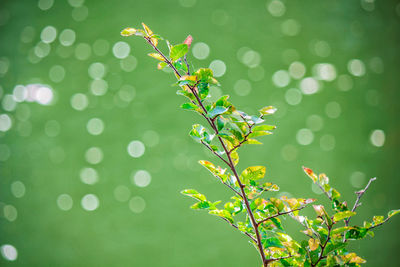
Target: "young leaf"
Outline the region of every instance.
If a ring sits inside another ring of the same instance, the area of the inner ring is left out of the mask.
[[[276,126],[268,125],[258,125],[260,126],[255,126],[253,129],[253,131],[268,131],[276,129]]]
[[[190,35],[189,34],[183,43],[187,45],[188,47],[189,49],[193,40],[193,37]]]
[[[188,51],[188,45],[186,44],[179,44],[172,47],[170,53],[170,57],[172,61],[175,61],[184,56]]]
[[[239,155],[235,149],[234,151],[232,151],[230,155],[231,155],[231,159],[232,159],[234,165],[236,166],[238,164],[239,160]]]
[[[196,199],[197,200],[202,201],[206,201],[206,197],[202,194],[193,189],[186,189],[180,192],[184,195],[186,195]]]
[[[152,34],[153,36],[153,33],[148,26],[143,23],[142,24],[142,25],[148,37],[149,35],[149,38]]]
[[[392,210],[388,212],[388,217],[390,218],[395,215],[400,213],[400,209],[396,209],[398,210]]]
[[[274,247],[281,248],[285,248],[285,247],[279,239],[275,237],[269,237],[271,238],[267,238],[263,240],[262,239],[263,245],[266,248]]]
[[[313,181],[315,184],[318,180],[318,178],[316,174],[309,168],[303,166],[303,169],[304,171]]]
[[[148,56],[152,57],[161,61],[164,61],[164,59],[160,54],[156,53],[149,53]]]
[[[270,115],[275,113],[277,109],[271,106],[267,106],[269,107],[265,107],[259,110],[259,111],[261,114],[262,115]]]
[[[182,110],[183,109],[188,110],[195,110],[199,108],[194,104],[190,102],[188,102],[181,105]]]
[[[308,244],[311,251],[312,251],[316,250],[319,246],[320,242],[318,239],[315,239],[311,238],[310,240],[309,238]]]
[[[136,34],[137,30],[133,28],[125,28],[125,29],[121,31],[121,35],[124,36],[130,36]]]
[[[227,110],[228,112],[228,108],[221,106],[216,106],[216,107],[209,111],[208,113],[208,117],[213,118],[217,116],[218,115],[224,114]]]
[[[350,211],[346,211],[342,212],[339,212],[335,214],[334,214],[333,219],[336,223],[337,222],[346,218],[348,218],[355,215],[357,213]]]
[[[242,173],[240,177],[242,181],[244,184],[248,184],[251,180],[258,180],[264,178],[266,172],[266,168],[263,166],[252,166],[254,167],[249,167],[245,169]]]

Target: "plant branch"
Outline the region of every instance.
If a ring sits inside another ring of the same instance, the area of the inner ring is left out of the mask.
[[[277,214],[276,214],[268,217],[262,220],[257,223],[257,227],[263,223],[273,218],[283,215],[291,213],[295,211],[297,211],[305,208],[307,206],[301,206],[301,207],[288,211],[280,213],[279,211]]]
[[[203,116],[207,121],[211,127],[214,131],[227,156],[228,160],[227,164],[232,171],[239,185],[242,196],[242,198],[245,203],[246,209],[249,216],[255,232],[256,236],[256,242],[264,267],[267,267],[269,263],[268,262],[265,255],[261,240],[261,236],[258,230],[257,223],[255,219],[254,215],[250,207],[250,205],[244,190],[245,186],[242,183],[240,179],[230,154],[231,151],[228,150],[225,144],[222,139],[219,135],[219,131],[214,122],[214,121],[207,117],[208,112],[204,106],[198,94],[195,86],[188,86],[195,97],[199,105],[204,112]],[[182,77],[177,70],[173,65],[169,59],[153,44],[149,38],[144,37],[149,44],[163,57],[165,61],[174,71],[178,78]]]
[[[225,164],[229,165],[229,162],[226,160],[216,152],[207,144],[205,142],[201,141],[201,143],[215,155],[222,160]]]
[[[240,231],[236,225],[231,223],[228,219],[221,217],[219,217],[228,223],[233,227],[241,232],[252,239],[255,243],[256,242],[258,241],[250,234],[249,233]]]
[[[319,246],[321,247],[321,250],[320,255],[318,259],[314,264],[312,263],[311,262],[311,267],[317,266],[318,263],[324,258],[323,254],[325,249],[327,245],[330,240],[330,235],[332,227],[332,226],[327,225],[328,229],[328,235],[326,240],[324,244]]]
[[[374,178],[371,178],[364,189],[357,192],[356,191],[357,197],[357,198],[351,211],[354,212],[361,204],[359,202],[361,198],[369,187],[372,182],[376,180],[376,177],[372,177]],[[351,218],[350,216],[349,218],[345,220],[345,225],[348,226]]]
[[[177,75],[180,79],[181,75],[169,59],[155,46],[151,40],[151,38],[149,37],[144,36],[143,38],[152,46],[154,50],[155,50],[163,57],[165,62],[172,68],[176,75]]]

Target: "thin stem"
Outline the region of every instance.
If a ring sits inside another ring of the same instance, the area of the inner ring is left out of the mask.
[[[231,223],[228,219],[221,217],[220,218],[222,219],[231,225],[231,226],[240,231],[237,226]],[[250,234],[246,232],[242,232],[241,230],[241,232],[249,237],[255,242],[257,242],[257,240]]]
[[[189,65],[187,61],[187,55],[184,56],[184,61],[186,65],[187,69],[187,75],[191,76],[190,75],[190,69]]]
[[[228,161],[227,161],[221,156],[216,152],[207,144],[202,141],[200,142],[215,155],[219,158],[225,163],[228,165],[229,164]]]
[[[378,224],[370,227],[366,230],[370,230],[380,226],[387,222],[390,218],[391,217],[387,217],[385,220]]]
[[[282,259],[285,259],[293,257],[292,255],[290,255],[286,256],[277,258],[273,258],[266,260],[268,264],[274,261],[278,261]]]
[[[305,208],[307,206],[303,206],[289,211],[283,212],[282,213],[278,212],[278,213],[268,217],[262,220],[257,223],[257,227],[258,227],[263,223],[273,218],[283,215],[291,213],[295,211],[297,211]]]
[[[327,245],[330,240],[330,235],[332,227],[331,226],[327,226],[328,228],[328,235],[326,240],[324,244],[319,246],[321,247],[321,251],[320,255],[318,259],[314,264],[312,263],[311,265],[312,267],[317,266],[318,263],[324,258],[323,254],[325,249]]]
[[[364,189],[357,192],[356,191],[357,197],[357,198],[351,211],[354,212],[361,204],[359,202],[361,198],[369,187],[372,182],[376,180],[376,177],[372,177],[374,178],[371,178]],[[350,216],[349,218],[345,220],[345,225],[348,226],[351,218]]]
[[[177,75],[180,79],[181,75],[169,59],[154,45],[149,37],[144,37],[144,38],[153,48],[154,49],[163,57],[165,62],[173,69],[176,75]]]

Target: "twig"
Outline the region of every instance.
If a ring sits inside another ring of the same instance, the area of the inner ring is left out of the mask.
[[[233,227],[238,230],[242,233],[246,235],[251,238],[254,242],[258,242],[257,241],[253,236],[246,232],[243,232],[238,229],[238,226],[235,225],[231,223],[228,219],[221,217],[219,217],[228,223]]]
[[[361,207],[361,203],[359,203],[359,202],[361,198],[369,187],[372,182],[376,180],[376,177],[372,177],[374,178],[371,178],[364,189],[354,193],[358,194],[357,195],[357,198],[351,211],[354,212],[360,205]],[[345,220],[345,225],[348,226],[351,218],[350,216],[349,218]]]
[[[228,165],[229,163],[221,156],[216,152],[207,144],[202,141],[200,142],[206,147],[215,155],[219,158],[225,163]]]
[[[318,259],[314,264],[312,262],[311,265],[312,267],[317,266],[318,263],[324,258],[323,254],[326,247],[330,239],[331,228],[332,227],[328,225],[327,228],[328,226],[328,233],[327,238],[324,244],[319,246],[321,247],[321,250],[320,255]]]
[[[190,75],[190,69],[189,65],[187,61],[187,55],[184,56],[184,61],[186,65],[187,69],[187,75],[191,76]]]
[[[370,227],[366,230],[370,230],[380,226],[387,222],[390,218],[391,217],[387,217],[385,220],[378,224]]]
[[[305,208],[307,206],[301,206],[301,207],[288,211],[280,213],[279,211],[277,214],[276,214],[268,217],[262,220],[257,223],[257,227],[263,223],[273,218],[283,215],[291,213],[295,211],[297,211]]]

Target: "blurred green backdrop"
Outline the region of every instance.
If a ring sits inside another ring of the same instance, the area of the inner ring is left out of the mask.
[[[270,181],[278,183],[283,191],[292,196],[324,198],[314,193],[310,181],[301,170],[302,165],[327,173],[333,184],[350,202],[355,198],[354,191],[360,189],[373,176],[379,177],[364,197],[356,222],[400,207],[399,142],[400,1],[347,0],[299,1],[282,0],[230,1],[192,0],[105,1],[73,0],[3,1],[0,5],[0,224],[0,266],[259,266],[258,254],[242,235],[215,217],[187,209],[192,202],[178,193],[183,188],[196,188],[213,200],[228,198],[229,192],[196,163],[200,159],[207,159],[210,155],[187,135],[192,123],[202,120],[193,113],[180,111],[178,107],[185,100],[175,95],[174,77],[155,69],[156,61],[146,56],[150,49],[141,39],[120,37],[119,33],[125,26],[138,27],[142,21],[174,43],[182,42],[189,32],[194,38],[190,59],[196,67],[213,67],[224,92],[230,94],[234,104],[250,112],[267,105],[276,105],[279,111],[269,120],[278,126],[275,134],[264,139],[265,145],[243,148],[240,166],[266,164]],[[400,248],[399,234],[400,220],[396,218],[376,231],[376,238],[360,241],[352,248],[368,261],[367,266],[400,266],[395,257]],[[286,226],[298,236],[299,227],[288,219]],[[213,88],[214,95],[221,95],[221,89]]]

